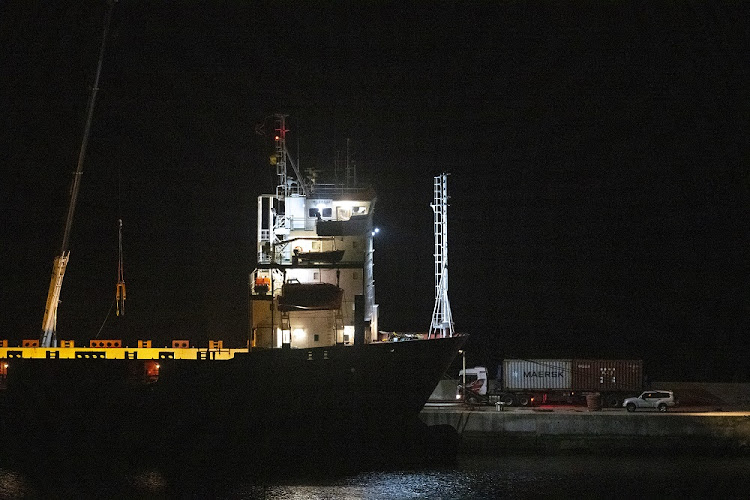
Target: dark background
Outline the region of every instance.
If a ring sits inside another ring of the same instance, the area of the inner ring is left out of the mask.
[[[201,345],[214,338],[242,344],[247,334],[247,278],[254,265],[256,197],[274,188],[275,175],[267,160],[271,144],[253,130],[274,112],[289,114],[290,143],[303,168],[330,168],[348,139],[359,174],[378,190],[375,280],[383,330],[426,331],[433,307],[432,177],[449,171],[450,297],[457,330],[471,334],[468,363],[492,363],[504,357],[638,357],[654,377],[688,380],[747,380],[750,376],[750,233],[747,216],[750,205],[748,58],[750,4],[739,2],[577,2],[559,5],[543,2],[338,2],[317,9],[309,2],[190,2],[121,0],[115,8],[75,219],[58,320],[58,337],[84,343],[91,338],[153,339],[157,345],[186,337]],[[59,252],[71,175],[76,165],[107,3],[90,0],[31,2],[17,0],[0,3],[0,160],[3,166],[0,248],[0,336],[13,342],[39,336],[53,258]],[[117,218],[123,218],[127,315],[117,319],[112,308],[117,277]]]

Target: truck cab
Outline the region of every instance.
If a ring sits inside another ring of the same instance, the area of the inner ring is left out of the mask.
[[[485,400],[488,390],[488,386],[487,371],[485,367],[475,367],[459,371],[459,381],[456,398],[458,400],[462,400],[470,404],[479,404]]]

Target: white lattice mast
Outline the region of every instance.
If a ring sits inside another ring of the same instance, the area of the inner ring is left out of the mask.
[[[448,236],[447,215],[448,207],[447,180],[448,174],[444,173],[439,176],[434,177],[434,200],[431,206],[434,214],[434,250],[435,272],[435,304],[432,317],[432,321],[428,337],[452,337],[454,333],[454,328],[448,296]]]

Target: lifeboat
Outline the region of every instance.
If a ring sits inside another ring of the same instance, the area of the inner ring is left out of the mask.
[[[334,284],[326,283],[285,283],[282,287],[282,293],[278,299],[278,309],[282,311],[305,310],[329,310],[340,309],[343,296],[343,290]]]
[[[343,258],[344,250],[333,250],[329,251],[310,252],[298,253],[294,253],[300,261],[311,263],[329,263],[331,264],[339,262]]]

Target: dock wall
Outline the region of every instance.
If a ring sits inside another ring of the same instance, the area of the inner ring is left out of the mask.
[[[539,412],[531,410],[521,411],[485,411],[425,409],[420,416],[427,425],[451,425],[460,435],[459,453],[490,453],[530,452],[541,453],[582,452],[606,453],[629,452],[724,452],[748,453],[750,449],[750,415],[651,413],[599,412]]]

